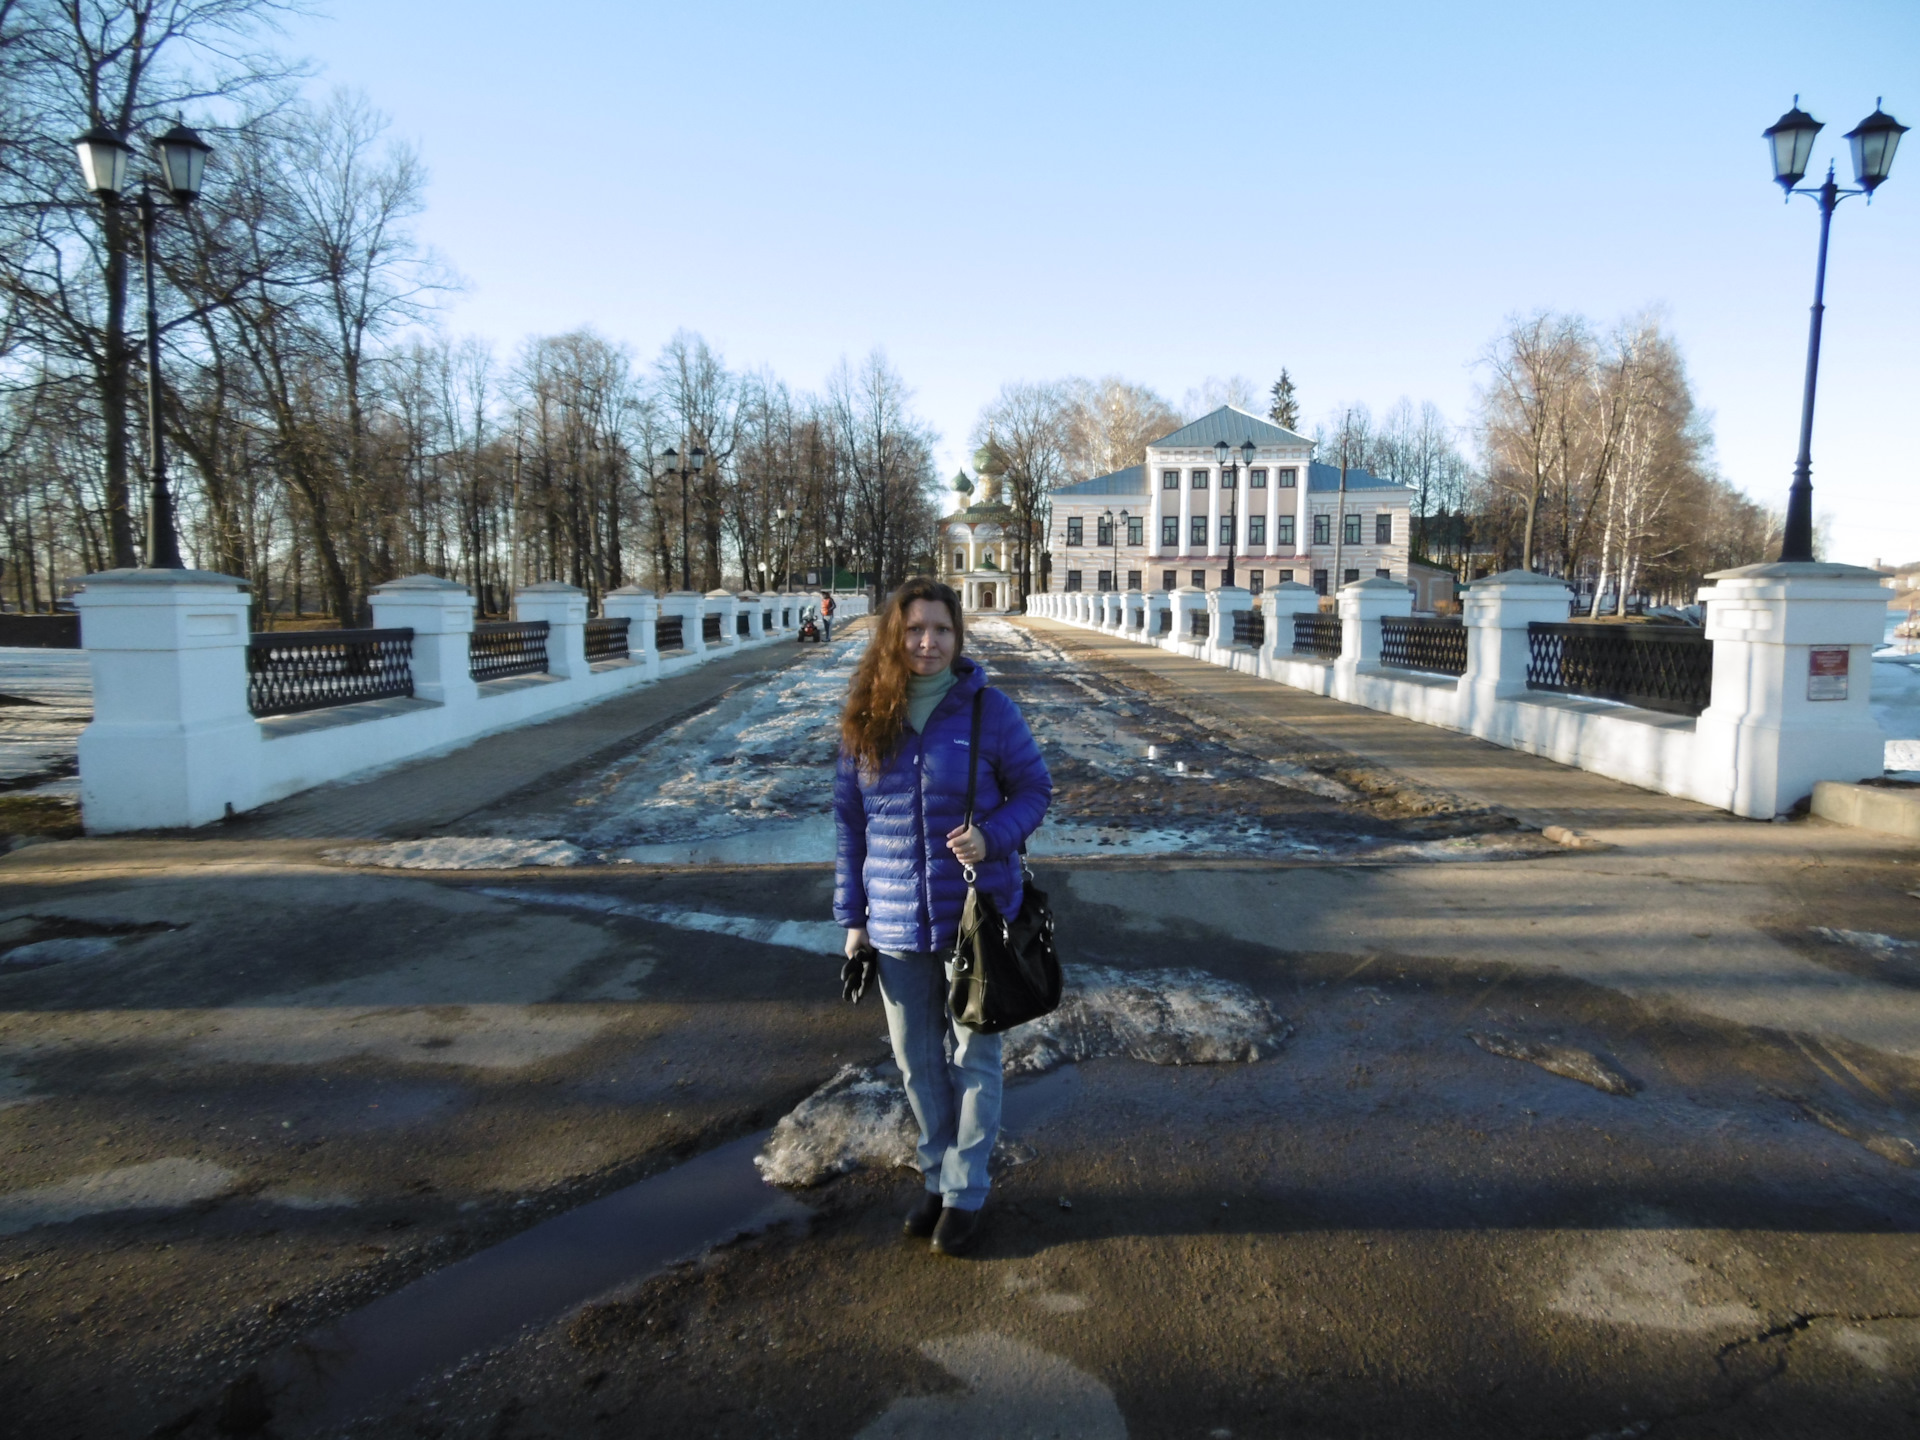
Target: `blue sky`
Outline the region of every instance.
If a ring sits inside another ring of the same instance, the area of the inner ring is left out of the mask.
[[[1459,424],[1471,419],[1475,360],[1510,312],[1578,310],[1602,323],[1656,305],[1683,347],[1727,477],[1770,505],[1783,505],[1794,453],[1818,220],[1810,201],[1783,207],[1759,133],[1799,95],[1828,128],[1815,152],[1851,179],[1842,135],[1884,95],[1890,113],[1920,126],[1920,6],[1905,0],[1851,3],[1361,4],[629,4],[336,0],[289,37],[331,83],[363,89],[422,153],[434,177],[421,233],[470,281],[445,323],[510,350],[523,336],[591,325],[648,358],[678,326],[701,331],[737,366],[768,365],[798,387],[818,387],[837,359],[883,347],[910,382],[953,470],[979,408],[1007,379],[1119,373],[1179,399],[1209,375],[1294,373],[1309,420],[1348,400],[1433,399]],[[1920,137],[1912,137],[1877,200],[1844,202],[1835,220],[1814,454],[1815,512],[1830,518],[1835,559],[1920,559],[1919,465],[1907,431],[1920,388]]]

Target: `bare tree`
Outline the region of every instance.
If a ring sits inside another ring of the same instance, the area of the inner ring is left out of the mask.
[[[1572,417],[1592,361],[1592,345],[1587,326],[1581,318],[1540,313],[1524,319],[1515,318],[1481,358],[1490,378],[1480,395],[1482,440],[1488,483],[1517,497],[1524,506],[1525,518],[1521,549],[1521,569],[1535,569],[1537,532],[1541,505],[1557,475],[1564,474]]]

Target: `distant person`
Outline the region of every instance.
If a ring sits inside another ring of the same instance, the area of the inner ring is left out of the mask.
[[[1018,850],[1042,820],[1051,798],[1051,778],[1029,728],[1012,700],[987,685],[983,666],[963,656],[964,630],[959,597],[947,585],[922,577],[909,580],[883,604],[849,688],[835,783],[836,849],[835,919],[847,929],[846,954],[851,960],[869,945],[878,951],[878,979],[893,1049],[919,1129],[917,1156],[926,1192],[905,1218],[905,1233],[954,1256],[973,1248],[989,1186],[988,1162],[999,1131],[1002,1090],[1002,1036],[954,1026],[945,1005],[952,955],[968,886],[966,867],[1006,917],[1020,913],[1024,876]],[[982,697],[974,825],[965,823],[975,695]]]
[[[831,643],[833,618],[836,610],[836,602],[831,592],[822,592],[821,616],[825,643]]]

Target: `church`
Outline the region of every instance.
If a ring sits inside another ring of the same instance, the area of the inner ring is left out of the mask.
[[[980,477],[978,487],[962,471],[952,483],[960,508],[940,521],[940,579],[960,593],[964,610],[970,613],[1003,613],[1017,609],[1021,525],[1014,509],[1002,499],[1003,483],[991,444],[978,451],[974,459]]]

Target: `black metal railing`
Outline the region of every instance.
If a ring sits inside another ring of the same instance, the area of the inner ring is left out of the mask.
[[[410,697],[415,693],[410,661],[414,632],[409,628],[326,630],[254,633],[250,638],[247,656],[249,710],[257,717],[298,713],[378,699]]]
[[[657,617],[656,623],[656,647],[659,651],[678,650],[685,648],[684,635],[684,617],[679,615]]]
[[[506,622],[476,625],[469,639],[470,673],[473,679],[480,682],[522,675],[545,673],[549,667],[547,648],[549,625],[546,621]]]
[[[1189,614],[1189,636],[1194,639],[1203,640],[1209,639],[1211,635],[1211,614],[1204,610],[1191,610]]]
[[[736,617],[736,634],[741,637],[749,637],[751,633],[751,611],[738,611]]]
[[[1458,620],[1387,616],[1382,618],[1382,662],[1385,666],[1459,677],[1466,672],[1468,653],[1467,630]]]
[[[723,642],[722,617],[718,613],[703,615],[702,635],[704,643],[711,645],[719,645]]]
[[[1147,613],[1144,607],[1133,609],[1129,617],[1129,623],[1132,629],[1144,630],[1146,626],[1146,619]]]
[[[1265,644],[1265,613],[1255,610],[1237,610],[1233,612],[1233,644],[1258,649]]]
[[[770,608],[763,611],[763,633],[772,633],[775,629],[775,610]]]
[[[1302,613],[1294,616],[1293,652],[1298,655],[1308,655],[1327,660],[1337,660],[1342,652],[1343,625],[1340,617],[1332,614]]]
[[[1172,632],[1173,616],[1170,608],[1159,612],[1159,623],[1156,633],[1160,635],[1167,635]]]
[[[631,621],[629,616],[588,619],[585,631],[585,651],[588,662],[623,659],[630,654],[629,634]]]
[[[1527,680],[1528,688],[1609,700],[1674,714],[1697,716],[1711,702],[1712,644],[1699,629],[1689,626],[1587,623],[1531,622],[1528,627],[1529,649]]]

